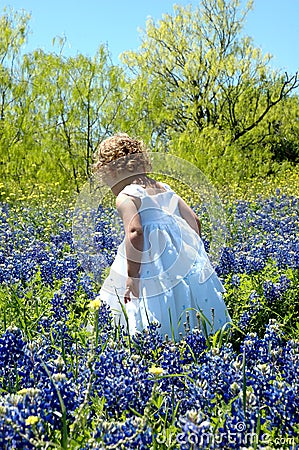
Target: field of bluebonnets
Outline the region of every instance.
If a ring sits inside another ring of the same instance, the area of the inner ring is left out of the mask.
[[[295,449],[299,439],[299,218],[298,175],[286,175],[285,182],[261,182],[253,188],[240,191],[231,187],[220,193],[226,212],[230,232],[216,270],[226,288],[225,299],[234,322],[230,331],[224,329],[207,338],[199,329],[190,330],[186,323],[186,335],[179,343],[160,337],[155,325],[131,339],[125,329],[113,328],[108,306],[95,300],[100,287],[83,270],[76,254],[72,237],[72,204],[58,199],[51,202],[40,194],[3,196],[1,203],[0,278],[1,333],[0,344],[0,443],[2,449],[206,449]],[[109,221],[100,221],[99,225],[100,249],[111,264],[120,238],[109,226]]]

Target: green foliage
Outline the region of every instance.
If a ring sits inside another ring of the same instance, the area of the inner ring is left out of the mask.
[[[95,147],[102,137],[115,130],[118,116],[122,114],[124,78],[123,71],[111,63],[108,51],[104,45],[100,46],[94,57],[88,57],[80,54],[67,58],[62,55],[63,41],[60,53],[47,53],[38,49],[19,58],[20,49],[26,35],[28,17],[17,13],[6,13],[0,23],[0,41],[7,46],[0,50],[3,53],[0,68],[1,85],[0,150],[2,164],[0,168],[2,178],[6,184],[15,179],[14,186],[23,190],[38,183],[53,184],[53,179],[59,182],[60,188],[70,187],[78,192],[83,181],[91,175],[91,157]]]
[[[281,328],[289,339],[296,339],[299,309],[299,270],[288,268],[284,270],[279,270],[273,261],[270,259],[264,269],[258,272],[250,274],[238,274],[239,282],[238,287],[232,282],[233,274],[229,274],[226,279],[226,292],[224,295],[224,299],[229,308],[234,318],[234,322],[237,323],[245,312],[255,311],[251,316],[250,322],[246,328],[246,333],[254,332],[259,334],[263,332],[265,328],[265,324],[271,319],[275,319],[281,324]],[[276,301],[271,302],[265,297],[264,290],[264,283],[270,281],[274,283],[278,282],[281,275],[285,275],[291,282],[286,292],[281,295]],[[239,333],[237,328],[235,328],[235,341],[243,338],[244,333]]]
[[[0,307],[2,319],[0,322],[0,331],[4,332],[8,326],[13,325],[24,330],[27,336],[31,338],[36,332],[37,325],[41,318],[49,314],[51,300],[53,296],[54,289],[58,289],[60,283],[56,281],[55,287],[51,288],[42,284],[39,272],[37,272],[34,278],[29,283],[25,283],[24,295],[21,296],[19,290],[19,285],[13,285],[9,286],[2,284],[0,287]]]
[[[109,63],[109,56],[103,45],[92,59],[79,54],[73,58],[64,58],[60,55],[46,54],[39,50],[28,56],[26,61],[27,67],[31,67],[32,81],[32,95],[35,99],[34,107],[38,113],[30,112],[36,121],[33,133],[37,137],[36,156],[40,158],[37,162],[37,177],[50,182],[55,172],[64,187],[70,181],[78,192],[81,182],[90,176],[91,155],[101,135],[106,133],[118,112],[121,102],[122,75],[120,70]]]
[[[243,12],[237,0],[222,2],[214,0],[203,0],[196,9],[175,5],[173,14],[165,14],[156,24],[152,19],[148,20],[142,36],[142,44],[138,51],[125,52],[122,57],[124,62],[131,71],[132,104],[139,109],[150,129],[145,135],[156,148],[165,149],[194,163],[209,175],[223,183],[229,180],[265,176],[271,172],[276,173],[279,168],[275,161],[289,160],[294,162],[297,157],[296,149],[297,135],[293,133],[297,123],[294,117],[291,121],[292,131],[288,133],[288,146],[283,140],[285,135],[280,113],[292,104],[292,114],[299,111],[297,97],[288,97],[298,86],[297,75],[291,76],[270,70],[271,55],[262,55],[260,48],[255,48],[252,39],[241,35],[244,20],[252,5],[250,1]]]
[[[252,7],[252,1],[242,10],[239,1],[202,0],[196,8],[175,5],[172,14],[166,14],[156,23],[149,18],[142,34],[142,43],[139,50],[126,52],[121,56],[125,67],[113,65],[107,47],[101,44],[93,57],[78,54],[72,58],[63,55],[65,40],[56,41],[59,51],[48,53],[38,49],[28,54],[22,54],[22,46],[27,40],[30,15],[4,9],[0,22],[0,173],[6,192],[27,194],[47,191],[49,196],[54,192],[64,195],[65,191],[78,192],[91,173],[92,155],[99,142],[108,135],[121,131],[142,138],[153,151],[170,152],[195,164],[215,182],[222,184],[246,181],[283,172],[298,162],[298,122],[299,104],[296,89],[298,85],[297,75],[283,74],[270,68],[271,56],[256,48],[252,39],[243,33],[244,20]]]

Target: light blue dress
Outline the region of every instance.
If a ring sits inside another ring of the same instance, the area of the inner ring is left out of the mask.
[[[188,311],[190,328],[201,328],[205,333],[210,334],[215,332],[225,324],[231,320],[222,296],[225,289],[210,262],[202,241],[200,237],[180,215],[178,203],[179,196],[166,183],[162,183],[165,190],[154,195],[148,194],[143,187],[137,184],[129,184],[120,193],[140,198],[141,205],[138,211],[143,228],[144,244],[141,260],[140,279],[140,295],[138,299],[133,297],[131,301],[124,305],[124,295],[127,276],[127,263],[125,245],[125,238],[119,245],[115,259],[110,268],[110,272],[103,284],[99,293],[100,299],[108,303],[113,311],[115,322],[128,327],[131,335],[146,328],[150,322],[157,322],[161,325],[159,332],[177,341],[180,337],[179,333],[185,334],[186,311]],[[199,311],[201,319],[197,320]],[[126,318],[123,309],[126,309]]]

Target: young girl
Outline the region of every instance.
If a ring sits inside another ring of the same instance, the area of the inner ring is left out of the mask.
[[[207,333],[214,333],[226,323],[231,321],[221,294],[225,290],[210,262],[201,239],[201,225],[196,215],[183,199],[172,190],[168,184],[159,182],[147,175],[151,170],[151,163],[143,143],[124,134],[118,134],[102,141],[95,154],[94,172],[102,177],[116,196],[116,208],[123,221],[125,237],[119,246],[108,276],[100,289],[99,298],[110,305],[116,322],[128,327],[131,335],[146,328],[151,322],[159,322],[159,332],[175,340],[180,339],[180,333],[185,334],[184,322],[188,321],[190,329],[200,326]]]

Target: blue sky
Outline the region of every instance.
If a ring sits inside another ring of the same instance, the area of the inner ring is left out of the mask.
[[[150,16],[158,20],[164,13],[172,13],[174,3],[185,5],[190,4],[197,5],[199,1],[171,0],[61,0],[5,0],[0,3],[16,10],[24,9],[31,14],[30,28],[31,32],[27,46],[25,50],[30,51],[39,47],[47,51],[53,51],[52,40],[55,36],[66,36],[67,40],[65,55],[73,55],[80,53],[92,56],[101,43],[107,43],[114,62],[118,63],[118,55],[126,50],[137,49],[140,43],[139,27],[145,28],[146,17]],[[255,0],[254,10],[249,13],[246,20],[245,33],[253,37],[256,45],[262,49],[264,53],[270,52],[273,56],[272,67],[292,73],[299,69],[299,0]],[[246,0],[242,0],[243,5]]]

